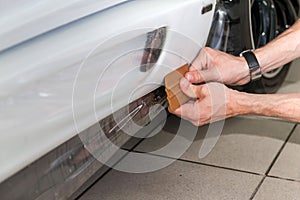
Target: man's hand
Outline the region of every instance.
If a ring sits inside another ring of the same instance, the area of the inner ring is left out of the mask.
[[[242,57],[233,56],[229,54],[216,50],[207,47],[202,49],[190,68],[190,72],[189,72],[184,76],[192,83],[197,83],[218,82],[223,83],[229,85],[242,85],[248,83],[250,79],[249,69],[246,60]]]
[[[214,82],[197,86],[192,84],[187,80],[183,78],[180,83],[180,87],[184,93],[195,100],[187,103],[183,105],[172,113],[189,121],[196,126],[201,126],[213,122],[217,121],[240,114],[238,111],[238,107],[235,103],[235,96],[240,94],[238,91],[232,90],[228,88],[223,84]]]
[[[185,74],[186,79],[181,80],[181,89],[189,96],[196,99],[183,105],[173,113],[190,121],[196,126],[202,125],[222,119],[242,114],[246,115],[250,114],[274,117],[279,117],[293,121],[300,122],[300,93],[288,94],[261,95],[244,93],[232,90],[222,84],[235,85],[242,85],[250,82],[250,75],[246,60],[244,58],[230,55],[207,47],[202,50],[192,65],[189,72]],[[278,37],[263,47],[255,50],[255,54],[261,67],[262,72],[265,73],[280,67],[296,58],[300,57],[300,19],[294,25],[283,33]],[[193,85],[193,83],[199,83],[203,85]]]

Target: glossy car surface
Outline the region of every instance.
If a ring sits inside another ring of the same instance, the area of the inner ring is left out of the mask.
[[[111,140],[120,145],[124,144],[130,137],[121,133],[124,127],[137,124],[151,131],[161,122],[155,119],[153,124],[147,125],[162,109],[152,109],[156,104],[166,106],[166,100],[163,85],[164,76],[173,70],[187,63],[191,63],[201,48],[207,46],[237,55],[243,50],[264,45],[291,25],[296,19],[299,7],[298,1],[285,0],[286,4],[270,0],[253,0],[249,1],[231,0],[178,0],[166,1],[154,0],[150,1],[138,0],[110,0],[98,1],[94,0],[69,2],[32,0],[19,2],[11,1],[0,4],[2,17],[0,23],[4,28],[0,30],[0,64],[1,68],[0,91],[1,124],[0,157],[0,196],[6,199],[66,199],[78,195],[86,181],[93,178],[102,165],[93,158],[93,151],[104,151],[110,148],[106,139],[96,137],[99,131],[94,125],[100,125],[102,131]],[[267,75],[264,83],[247,86],[245,89],[256,92],[274,92],[287,73],[283,70],[276,74]],[[87,135],[91,145],[81,144]],[[266,19],[274,22],[268,24]],[[268,38],[264,37],[267,30]]]
[[[75,142],[62,151],[58,149],[80,133],[88,130],[96,123],[102,120],[104,130],[114,137],[128,117],[138,116],[139,119],[149,112],[148,107],[161,96],[156,92],[146,95],[162,86],[163,79],[166,74],[186,63],[191,62],[201,48],[205,46],[213,17],[215,0],[161,1],[124,1],[120,0],[100,1],[91,0],[70,2],[48,1],[23,1],[23,3],[12,1],[1,4],[2,26],[7,28],[0,30],[0,62],[1,70],[0,89],[1,114],[0,167],[1,196],[13,199],[23,198],[37,198],[43,195],[57,195],[59,190],[66,190],[64,184],[76,180],[76,176],[90,163],[85,151],[82,145],[74,146]],[[67,165],[65,176],[53,178],[57,170],[62,170],[67,162],[73,166]],[[121,119],[116,124],[109,116],[113,113],[120,113]],[[72,194],[74,189],[70,189],[70,193],[64,192],[56,198],[63,198]],[[130,105],[129,111],[119,112],[126,105]],[[32,177],[33,182],[20,178],[20,176]],[[4,191],[12,191],[12,185],[20,190],[9,193]],[[54,150],[56,157],[46,156]],[[38,160],[44,160],[42,164],[33,164]],[[38,174],[32,174],[37,165]],[[22,189],[21,185],[28,185],[27,189]],[[73,182],[73,188],[78,188]],[[77,181],[81,184],[85,181]]]

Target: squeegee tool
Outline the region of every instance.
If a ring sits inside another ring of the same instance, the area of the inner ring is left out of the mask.
[[[189,67],[188,63],[187,65],[186,63],[185,65],[170,73],[165,77],[165,90],[167,94],[167,98],[169,105],[169,107],[170,111],[174,111],[180,107],[182,105],[189,101],[191,98],[184,94],[181,89],[180,87],[180,83],[181,77],[182,79],[187,71],[188,73]]]

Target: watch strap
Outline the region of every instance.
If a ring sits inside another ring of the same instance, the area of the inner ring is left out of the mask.
[[[243,56],[247,62],[249,69],[251,80],[251,81],[255,81],[261,78],[262,76],[262,74],[260,66],[256,57],[252,50],[248,50],[241,53],[241,56]]]

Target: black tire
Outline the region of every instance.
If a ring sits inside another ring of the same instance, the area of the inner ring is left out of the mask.
[[[265,45],[288,28],[297,20],[297,16],[295,8],[291,1],[292,0],[252,0],[251,9],[251,14],[252,28],[254,47],[257,48],[261,47]],[[291,63],[288,63],[281,68],[277,69],[266,74],[259,80],[255,82],[249,84],[244,87],[244,91],[255,93],[275,93],[280,87],[284,81],[289,69]]]

